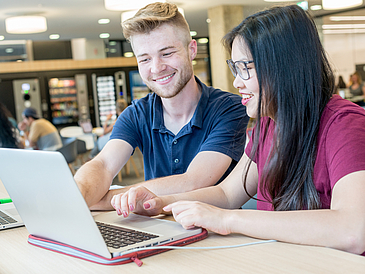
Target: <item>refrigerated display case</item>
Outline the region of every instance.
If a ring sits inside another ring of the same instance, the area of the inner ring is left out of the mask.
[[[52,123],[55,125],[77,123],[78,121],[78,116],[77,91],[75,79],[74,77],[68,77],[66,78],[51,78],[48,82],[50,98],[52,117]]]
[[[123,98],[128,102],[128,98],[126,90],[125,77],[125,72],[119,71],[113,74],[105,75],[92,74],[93,90],[95,104],[94,102],[96,121],[96,126],[99,127],[103,126],[107,119],[107,115],[112,115],[110,121],[113,121],[117,118],[116,105],[117,100]]]

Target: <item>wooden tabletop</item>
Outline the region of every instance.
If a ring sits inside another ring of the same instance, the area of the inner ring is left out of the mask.
[[[296,273],[365,273],[365,257],[328,248],[309,246],[305,246],[276,242],[236,248],[207,250],[173,250],[146,258],[142,259],[143,263],[142,267],[138,267],[135,263],[115,266],[105,266],[64,255],[27,244],[28,233],[25,227],[22,227],[0,231],[0,273],[107,273],[185,273]],[[210,232],[208,238],[190,245],[197,247],[234,245],[259,241],[255,239],[241,235],[234,235],[222,236]],[[0,180],[0,198],[8,198],[7,194]]]

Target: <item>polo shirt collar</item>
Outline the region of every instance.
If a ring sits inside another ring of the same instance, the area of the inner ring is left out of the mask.
[[[201,128],[203,124],[203,122],[204,112],[208,103],[209,98],[209,94],[207,86],[204,84],[195,76],[195,79],[198,84],[201,88],[202,93],[196,109],[192,118],[190,122],[191,126],[195,126]],[[163,110],[161,98],[158,95],[154,94],[154,101],[153,124],[152,129],[155,130],[160,130],[160,132],[164,132],[167,131],[164,125],[163,114]]]

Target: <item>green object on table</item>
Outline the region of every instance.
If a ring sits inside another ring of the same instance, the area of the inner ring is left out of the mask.
[[[13,201],[9,198],[5,198],[7,199],[0,199],[0,204],[9,203],[10,203]]]

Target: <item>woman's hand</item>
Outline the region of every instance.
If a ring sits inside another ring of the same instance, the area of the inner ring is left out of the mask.
[[[201,227],[220,234],[225,235],[231,233],[227,221],[230,215],[230,211],[212,206],[204,203],[193,201],[180,201],[167,205],[162,209],[167,212],[171,211],[176,221],[180,223],[185,229],[188,229],[196,227]]]
[[[158,197],[153,193],[146,188],[141,186],[130,188],[127,192],[115,195],[111,200],[111,204],[116,211],[118,215],[122,215],[126,218],[129,214],[131,212],[138,214],[150,216],[154,216],[163,213],[162,207],[163,207],[162,199]]]

